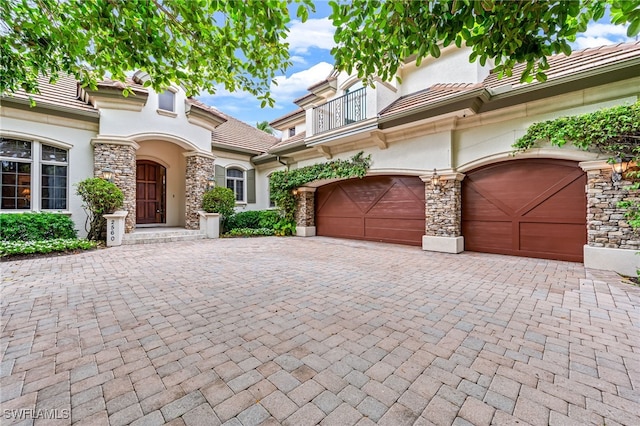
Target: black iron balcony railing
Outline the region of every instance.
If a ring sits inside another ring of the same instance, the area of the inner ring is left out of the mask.
[[[366,119],[366,88],[363,87],[338,98],[332,100],[313,109],[313,124],[314,134],[317,134],[335,129],[362,120]]]

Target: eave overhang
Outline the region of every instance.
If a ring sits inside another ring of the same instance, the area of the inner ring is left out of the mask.
[[[11,108],[38,113],[66,118],[68,118],[95,123],[99,123],[99,112],[96,110],[80,110],[58,105],[52,105],[42,101],[38,101],[35,107],[31,107],[30,101],[27,99],[22,99],[5,96],[0,96],[1,103],[3,107]]]

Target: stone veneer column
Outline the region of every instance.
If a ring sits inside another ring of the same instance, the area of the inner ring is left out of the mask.
[[[303,237],[316,236],[315,217],[315,196],[316,188],[305,187],[297,188],[296,202],[297,200],[296,217],[296,235]]]
[[[203,195],[207,188],[208,180],[214,177],[215,170],[214,165],[214,156],[210,154],[201,152],[188,152],[183,154],[186,158],[186,172],[185,185],[186,189],[185,198],[185,229],[199,229],[200,225],[200,218],[198,211],[202,210],[202,201]]]
[[[425,183],[425,234],[422,241],[423,250],[453,253],[461,253],[464,249],[464,241],[461,230],[461,182],[465,175],[460,173],[447,173],[439,176],[439,184],[434,186],[432,182],[432,175],[420,176]]]
[[[638,232],[633,230],[625,219],[624,210],[617,207],[618,202],[625,200],[639,199],[640,195],[637,191],[633,193],[626,189],[633,182],[624,179],[618,182],[613,182],[611,165],[603,161],[590,161],[580,163],[581,168],[587,173],[587,210],[586,214],[587,234],[587,244],[584,249],[584,263],[586,267],[610,270],[629,275],[635,275],[636,268],[640,268],[640,256],[635,255],[636,251],[640,250],[640,236]]]
[[[109,168],[114,171],[113,183],[120,188],[124,196],[123,210],[128,212],[125,221],[125,233],[130,233],[135,229],[136,217],[136,152],[139,146],[136,142],[127,139],[107,138],[98,137],[91,140],[94,148],[94,176],[98,177],[102,177],[103,169]]]

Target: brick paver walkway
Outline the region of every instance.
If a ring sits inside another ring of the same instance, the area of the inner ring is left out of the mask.
[[[2,263],[2,359],[0,367],[3,424],[51,424],[46,416],[66,417],[52,424],[175,425],[335,424],[438,425],[530,424],[535,425],[640,425],[640,382],[639,289],[620,282],[614,275],[585,270],[580,264],[472,253],[453,255],[429,253],[410,247],[318,238],[234,239],[120,247],[72,256]]]

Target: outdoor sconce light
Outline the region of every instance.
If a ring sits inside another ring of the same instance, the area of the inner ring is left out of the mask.
[[[214,178],[213,177],[209,177],[207,181],[207,190],[211,190],[212,189],[216,186],[216,182]]]
[[[627,170],[628,166],[628,162],[623,161],[620,157],[616,157],[614,163],[612,163],[612,181],[614,182],[618,182],[622,180],[623,175]]]
[[[114,172],[111,168],[107,166],[107,167],[102,170],[102,178],[107,181],[109,182],[113,182]]]
[[[433,174],[431,178],[431,182],[434,188],[434,189],[439,187],[440,185],[440,177],[437,173],[436,169],[434,167],[434,171]]]
[[[295,197],[296,195],[297,197],[298,191],[297,189],[293,189],[292,192],[292,193]]]

